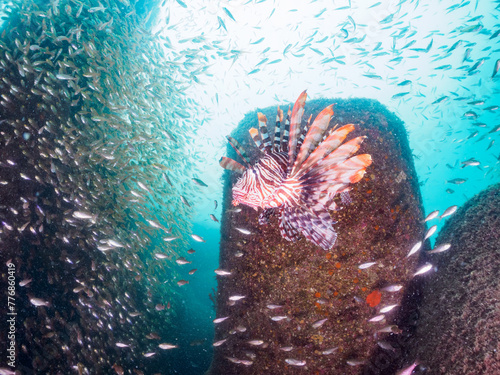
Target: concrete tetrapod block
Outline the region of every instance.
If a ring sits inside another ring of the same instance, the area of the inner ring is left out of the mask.
[[[393,323],[397,307],[375,321],[368,321],[379,315],[382,307],[400,303],[406,285],[414,274],[417,257],[405,258],[411,247],[423,237],[423,213],[418,183],[404,125],[396,116],[375,100],[361,99],[335,99],[331,100],[312,100],[306,103],[303,123],[313,113],[313,119],[324,108],[334,102],[334,115],[329,126],[355,124],[355,129],[346,140],[359,136],[367,136],[357,154],[370,153],[373,161],[362,180],[353,185],[350,194],[353,203],[345,205],[338,200],[339,210],[330,212],[338,238],[333,248],[327,252],[302,237],[294,243],[281,238],[277,216],[271,216],[268,225],[258,225],[260,211],[241,205],[232,207],[232,188],[240,175],[226,171],[224,178],[224,194],[220,252],[220,268],[230,271],[231,275],[218,278],[217,317],[229,317],[216,325],[215,348],[210,374],[291,374],[296,373],[321,374],[360,374],[370,363],[369,358],[378,340],[400,331]],[[257,127],[257,113],[253,112],[246,115],[232,135],[245,149],[253,163],[262,155],[255,146],[248,132],[251,127]],[[268,117],[269,134],[274,135],[275,106],[259,110]],[[242,162],[229,145],[227,156]],[[229,296],[246,296],[238,301],[230,301]],[[359,265],[375,262],[371,267],[359,269]],[[235,228],[247,229],[252,234],[245,234]],[[402,286],[396,293],[386,289],[397,289]],[[327,318],[322,325],[316,323]]]

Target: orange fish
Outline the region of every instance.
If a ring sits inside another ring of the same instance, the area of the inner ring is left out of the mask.
[[[369,306],[374,307],[378,305],[381,301],[381,297],[382,295],[379,290],[375,290],[367,296],[366,301],[367,302]]]

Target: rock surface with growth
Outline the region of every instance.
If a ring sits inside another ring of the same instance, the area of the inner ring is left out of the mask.
[[[415,333],[409,342],[407,349],[409,358],[417,358],[427,369],[427,375],[448,374],[470,375],[475,374],[500,374],[500,189],[500,185],[495,185],[471,199],[452,216],[444,226],[435,244],[451,243],[451,247],[446,253],[426,255],[427,260],[436,266],[438,271],[425,279],[421,288],[422,299],[419,310]]]
[[[400,303],[406,286],[414,273],[417,257],[405,258],[411,247],[423,237],[423,212],[418,183],[404,125],[396,116],[375,100],[361,99],[310,100],[306,104],[303,119],[316,115],[329,104],[335,103],[330,127],[352,123],[357,127],[346,140],[363,135],[367,136],[358,153],[370,153],[373,161],[362,180],[351,187],[352,204],[346,206],[338,201],[342,209],[331,213],[338,236],[335,246],[329,251],[325,251],[302,238],[293,244],[280,237],[277,217],[271,217],[269,225],[258,225],[258,211],[243,205],[238,213],[231,204],[231,189],[240,175],[227,172],[224,176],[224,212],[221,229],[220,267],[233,273],[228,277],[220,277],[217,301],[217,317],[229,317],[216,326],[215,341],[227,339],[222,345],[215,347],[214,359],[208,374],[273,374],[284,373],[333,374],[360,374],[368,366],[377,341],[390,334],[376,331],[399,330],[393,323],[398,308],[387,313],[382,321],[370,322],[379,312],[382,307]],[[232,135],[243,145],[254,163],[260,156],[248,133],[249,128],[257,126],[257,112],[247,114]],[[270,120],[276,117],[276,106],[261,110]],[[384,288],[396,285],[404,286],[397,292],[387,292]],[[236,302],[228,300],[233,294],[246,297]],[[240,160],[228,145],[228,157]],[[358,266],[368,262],[377,263],[363,270]],[[246,236],[235,228],[245,228],[252,233]],[[314,323],[327,318],[321,326],[315,328]],[[287,316],[278,322],[270,318]],[[281,306],[274,309],[268,308],[270,304]],[[273,123],[269,133],[274,134]]]

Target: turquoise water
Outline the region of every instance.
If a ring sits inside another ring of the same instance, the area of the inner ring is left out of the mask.
[[[130,353],[116,352],[101,364],[110,372],[117,358],[124,358],[122,365],[129,374],[134,365],[167,374],[201,374],[208,368],[212,354],[214,307],[208,295],[217,285],[214,269],[218,268],[219,225],[209,215],[221,219],[222,185],[219,160],[226,152],[226,137],[248,111],[273,105],[287,106],[306,88],[310,98],[375,98],[404,120],[418,175],[426,214],[455,205],[460,206],[477,193],[500,180],[499,115],[500,96],[497,71],[500,57],[498,3],[491,1],[309,1],[167,1],[137,3],[118,0],[85,4],[69,1],[34,4],[19,0],[23,10],[4,14],[2,42],[2,99],[2,176],[2,242],[12,244],[13,234],[32,244],[23,229],[16,232],[7,227],[21,228],[27,222],[12,213],[23,209],[19,195],[37,203],[45,213],[39,194],[64,203],[52,225],[34,211],[26,230],[42,233],[41,223],[60,249],[64,237],[76,251],[67,256],[87,270],[92,262],[102,266],[90,279],[102,279],[107,298],[121,302],[96,313],[117,332],[114,341],[131,343]],[[28,293],[52,301],[55,310],[46,309],[53,318],[58,305],[77,284],[67,268],[69,262],[46,251],[12,247],[2,258],[46,260],[44,268],[19,263],[18,279],[35,278],[31,290],[18,289],[19,302],[36,327],[43,326],[41,315],[30,303]],[[130,333],[119,316],[131,311],[132,305],[143,313],[138,328]],[[161,331],[162,340],[179,346],[171,351],[160,351],[154,343],[136,335]],[[20,172],[25,171],[34,182],[38,173],[47,191],[15,184]],[[12,14],[31,20],[18,29],[5,27]],[[123,250],[96,250],[110,238],[123,244]],[[95,224],[75,220],[74,210],[96,215]],[[124,297],[134,277],[140,273],[132,303]],[[24,137],[29,155],[7,149]],[[18,356],[21,365],[36,368],[31,357],[29,352]],[[85,332],[93,317],[81,313],[80,330]],[[71,158],[49,154],[58,145]],[[108,344],[102,336],[92,345],[104,349]],[[158,351],[147,365],[143,352]],[[150,299],[141,308],[137,301],[150,292]],[[106,278],[115,265],[118,270],[116,280]],[[157,252],[170,256],[164,263],[158,263]],[[99,294],[98,290],[88,303],[96,308]],[[155,310],[155,305],[170,303],[171,309]],[[10,105],[16,101],[30,103],[30,108]],[[55,289],[49,279],[60,270]],[[175,264],[182,255],[192,264]],[[197,185],[192,178],[201,179],[208,187]],[[84,245],[77,243],[78,236],[89,239]],[[149,219],[172,232],[148,224]],[[74,367],[84,359],[67,360]],[[165,236],[180,237],[169,242],[161,239]],[[201,236],[205,242],[194,241],[192,234]],[[38,124],[24,126],[30,117]],[[62,131],[43,131],[42,125]],[[42,40],[43,23],[49,25]],[[16,137],[9,139],[12,129],[17,129]],[[72,195],[80,186],[81,196]],[[35,55],[44,48],[47,55]],[[179,280],[190,282],[178,287]],[[181,195],[190,203],[182,204]],[[173,185],[164,179],[165,172]]]

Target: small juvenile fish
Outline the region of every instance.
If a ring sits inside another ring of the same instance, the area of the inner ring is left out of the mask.
[[[148,192],[150,192],[150,191],[142,182],[138,181],[137,183],[140,188]]]
[[[187,284],[190,282],[186,280],[181,280],[177,282],[178,287],[179,286],[182,286]]]
[[[251,345],[258,346],[262,345],[265,342],[262,340],[250,340],[246,342]]]
[[[397,325],[388,325],[390,326],[386,326],[378,330],[377,331],[377,332],[382,333],[396,333],[396,334],[401,332]]]
[[[182,203],[189,207],[191,207],[191,206],[185,198],[184,196],[180,195],[180,196]]]
[[[389,342],[385,341],[378,341],[377,344],[380,347],[385,350],[394,351],[395,351],[395,349]]]
[[[176,348],[178,348],[178,346],[176,345],[166,343],[162,343],[158,345],[159,347],[160,348],[166,350]]]
[[[306,361],[305,360],[301,360],[289,358],[288,358],[284,360],[286,361],[285,362],[290,365],[295,366],[301,367],[306,365]]]
[[[286,346],[284,347],[280,347],[280,350],[285,352],[289,352],[293,350],[293,347],[291,346]]]
[[[280,321],[288,318],[286,317],[288,316],[275,316],[271,317],[271,320],[276,321]]]
[[[198,269],[193,269],[189,271],[189,275],[193,275],[197,270]]]
[[[399,305],[395,304],[393,305],[389,305],[382,308],[381,308],[379,312],[382,313],[386,313],[390,311]]]
[[[426,222],[435,218],[439,215],[439,210],[434,210],[436,211],[432,211],[429,215],[428,214],[424,221],[425,222]]]
[[[201,180],[196,178],[192,178],[193,182],[195,182],[198,186],[207,187],[209,186],[206,184]]]
[[[94,220],[96,216],[84,211],[77,211],[73,212],[73,217],[80,219],[89,220]]]
[[[266,307],[269,309],[274,310],[272,309],[277,309],[283,307],[282,305],[270,304],[269,303]]]
[[[180,265],[191,264],[192,262],[187,260],[187,259],[183,257],[178,257],[180,258],[176,259],[176,263]]]
[[[447,243],[446,243],[438,246],[432,250],[426,253],[431,254],[440,253],[445,251],[449,249],[451,246],[451,244]]]
[[[157,352],[149,352],[142,355],[145,355],[143,356],[148,358],[154,356],[156,353]]]
[[[213,323],[217,324],[222,322],[229,318],[228,316],[225,317],[217,318],[213,320]]]
[[[417,362],[416,362],[411,365],[398,371],[396,374],[397,375],[411,375],[414,369],[418,364]]]
[[[424,241],[430,237],[435,233],[437,229],[437,225],[434,225],[429,228],[429,229],[426,233],[424,239]]]
[[[381,289],[382,291],[391,292],[389,293],[397,292],[403,288],[403,286],[401,285],[395,284],[397,285],[390,285]]]
[[[327,355],[332,354],[339,348],[335,347],[334,348],[326,349],[321,352],[322,355]]]
[[[498,72],[500,68],[500,59],[498,59],[495,63],[493,71],[491,78],[492,80],[495,77]]]
[[[449,216],[456,212],[457,208],[456,204],[446,209],[442,215],[441,214],[440,218],[445,218],[443,217]]]
[[[161,253],[155,253],[155,257],[158,259],[167,259],[169,256],[166,255]]]
[[[171,186],[173,186],[173,185],[168,176],[166,173],[163,173],[163,176],[166,182]]]
[[[195,241],[200,242],[206,242],[201,236],[194,234],[191,235],[191,236]]]
[[[19,286],[23,287],[29,284],[30,282],[31,284],[32,279],[25,279],[19,282]]]
[[[33,297],[34,298],[30,298],[30,302],[35,306],[37,307],[42,306],[50,306],[50,304],[49,302],[42,299]]]
[[[420,249],[422,245],[422,241],[420,241],[415,244],[407,255],[406,257],[409,257],[414,254]]]
[[[379,315],[378,315],[368,320],[370,322],[379,322],[385,319],[385,315],[381,314]]]
[[[114,345],[118,346],[116,347],[125,348],[129,347],[129,345],[124,343],[118,342]]]
[[[216,210],[218,206],[218,204],[217,200],[214,200],[214,210]]]
[[[229,299],[231,301],[238,301],[245,298],[247,296],[237,295],[232,295],[234,296],[230,296]]]
[[[456,184],[459,185],[457,184],[462,184],[466,182],[467,180],[468,179],[456,178],[454,179],[445,181],[448,183]]]
[[[222,276],[227,276],[231,275],[231,272],[229,271],[224,270],[220,269],[217,269],[214,271],[217,275]]]
[[[243,234],[248,235],[252,234],[252,232],[246,229],[242,228],[240,228],[236,227],[234,228]]]
[[[217,341],[212,344],[214,345],[212,346],[217,347],[221,345],[227,341],[227,339],[223,339],[218,341]]]
[[[173,236],[169,236],[171,237],[166,237],[162,239],[166,242],[170,242],[180,238],[181,237]]]
[[[427,263],[416,271],[413,276],[415,277],[415,276],[423,274],[427,272],[432,269],[433,265],[429,263]]]
[[[369,262],[362,264],[357,267],[360,269],[365,269],[369,268],[377,263],[378,262]]]
[[[352,360],[347,360],[346,363],[351,366],[357,366],[361,365],[365,363],[365,361],[360,359],[350,359]]]
[[[312,328],[318,328],[322,326],[328,319],[326,318],[324,319],[322,319],[317,321],[312,324]]]
[[[213,221],[218,222],[220,221],[212,214],[210,214],[210,217]]]

